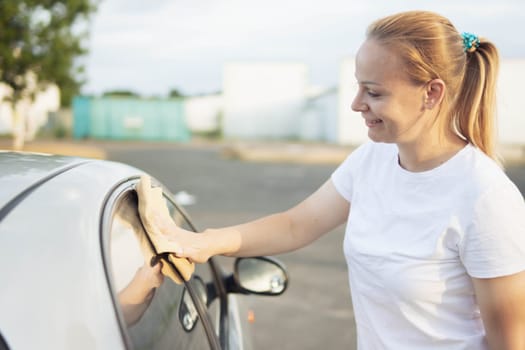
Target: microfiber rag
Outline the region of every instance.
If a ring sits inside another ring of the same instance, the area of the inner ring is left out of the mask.
[[[165,222],[168,220],[173,221],[166,204],[166,200],[163,196],[162,187],[151,187],[151,179],[148,175],[143,175],[135,188],[139,199],[138,207],[141,220],[149,240],[155,248],[155,252],[152,251],[146,239],[141,241],[141,247],[146,259],[149,260],[153,257],[163,253],[171,253],[167,255],[163,254],[162,261],[166,256],[170,263],[174,265],[184,280],[189,280],[195,269],[194,263],[187,259],[177,257],[169,251],[168,238],[159,228],[157,223],[153,218],[157,217],[158,221]],[[172,279],[175,283],[180,284],[183,282],[177,273],[172,268],[169,264],[163,263],[161,272],[166,276]]]

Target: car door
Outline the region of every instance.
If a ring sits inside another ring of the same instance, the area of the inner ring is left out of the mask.
[[[209,297],[217,294],[212,291],[218,282],[210,264],[197,264],[194,274],[188,283],[178,284],[164,276],[160,285],[148,294],[147,298],[139,301],[123,302],[122,295],[133,295],[138,273],[151,270],[151,262],[146,260],[140,245],[140,237],[145,234],[138,213],[138,200],[134,187],[137,181],[136,179],[127,182],[116,188],[108,200],[104,212],[102,235],[103,249],[109,285],[112,291],[117,316],[121,326],[123,339],[128,348],[139,349],[219,349],[220,311],[221,304],[218,298]],[[191,223],[166,193],[167,204],[173,218],[181,227],[192,230]]]

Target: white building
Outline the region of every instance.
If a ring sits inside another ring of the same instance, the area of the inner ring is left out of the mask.
[[[187,126],[191,132],[196,133],[207,134],[217,132],[222,128],[222,117],[224,101],[221,93],[207,95],[184,97],[184,115]]]
[[[299,63],[228,63],[224,68],[223,83],[224,105],[223,130],[224,136],[234,138],[283,139],[297,138],[300,132],[301,114],[305,106],[308,86],[309,86],[307,64]]]
[[[510,60],[503,60],[500,68],[500,72],[497,95],[498,111],[498,123],[499,139],[502,144],[513,145],[525,145],[525,111],[522,104],[522,87],[525,80],[525,60]]]
[[[12,95],[12,90],[10,86],[0,82],[0,134],[13,134],[19,131],[23,127],[22,135],[23,133],[25,140],[32,140],[40,128],[47,123],[49,113],[58,111],[60,107],[60,89],[55,85],[48,85],[44,90],[37,90],[36,85],[36,79],[33,80],[29,79],[29,89],[36,92],[33,100],[28,97],[22,99],[13,107],[9,100]]]
[[[325,88],[310,86],[305,97],[305,103],[304,107],[300,113],[299,128],[298,139],[306,141],[320,141],[330,143],[337,143],[338,115],[337,105],[338,103],[338,94],[337,87],[329,88]]]

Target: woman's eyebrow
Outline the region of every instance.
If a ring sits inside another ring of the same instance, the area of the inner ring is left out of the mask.
[[[365,85],[382,85],[378,83],[373,81],[358,81],[358,84]]]

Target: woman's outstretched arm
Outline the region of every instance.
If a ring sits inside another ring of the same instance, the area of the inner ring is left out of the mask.
[[[169,237],[171,249],[177,256],[188,258],[195,262],[205,262],[213,255],[246,256],[273,255],[291,251],[305,246],[331,230],[344,223],[348,216],[350,205],[336,190],[330,178],[316,191],[299,204],[288,210],[242,224],[218,229],[207,229],[199,235],[179,228],[172,221],[159,223],[160,230]]]

